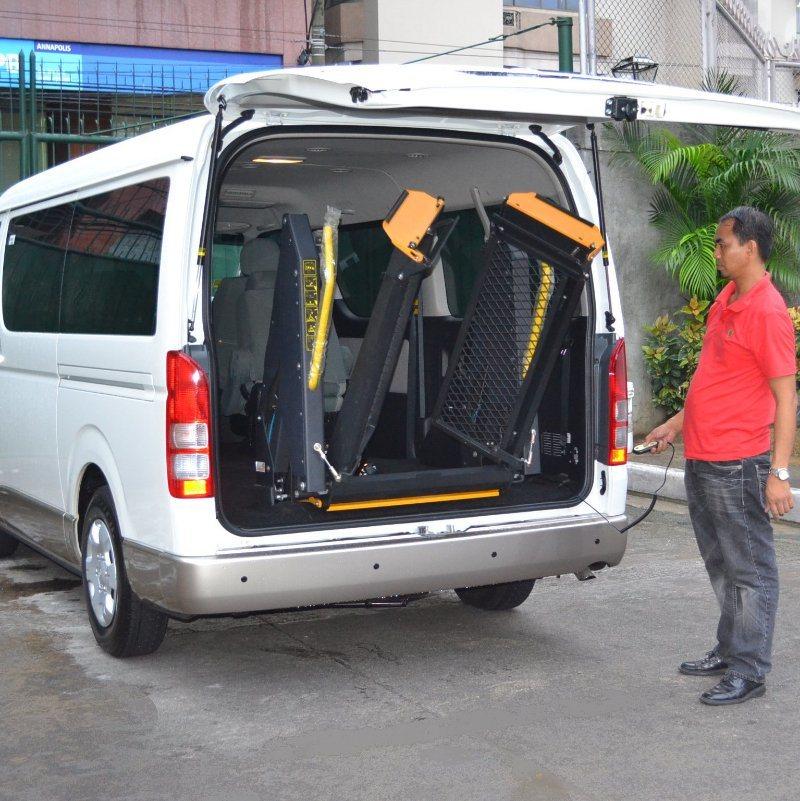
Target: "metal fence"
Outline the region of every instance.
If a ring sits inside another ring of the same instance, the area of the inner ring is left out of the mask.
[[[740,92],[746,96],[797,105],[800,94],[800,43],[796,41],[782,47],[759,28],[754,15],[756,4],[737,0],[585,0],[582,22],[589,31],[587,64],[590,71],[600,75],[616,74],[621,77],[631,77],[630,63],[635,59],[639,65],[653,65],[642,77],[662,82],[698,89],[708,75],[724,72],[735,78]]]
[[[716,66],[718,71],[723,72],[735,78],[739,91],[748,97],[763,98],[767,93],[767,61],[757,44],[751,41],[734,18],[723,8],[718,7],[714,27],[716,54]]]
[[[657,63],[656,81],[690,87],[697,87],[703,79],[701,5],[697,0],[594,0],[594,18],[596,54],[594,60],[598,74],[609,74],[621,67],[620,75],[625,75],[625,61],[636,58]]]
[[[20,53],[16,74],[6,73],[5,79],[0,78],[0,190],[20,179],[94,149],[142,132],[204,111],[203,94],[208,87],[229,74],[225,68],[167,67],[156,65],[120,66],[113,62],[94,64],[90,71],[82,71],[53,58],[37,58],[34,52],[27,57]]]
[[[769,77],[771,90],[770,99],[777,102],[797,105],[800,101],[800,59],[791,61],[776,60],[769,65],[771,69]]]

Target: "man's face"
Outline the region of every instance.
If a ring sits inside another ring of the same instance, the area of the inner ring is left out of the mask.
[[[723,278],[734,280],[740,276],[746,270],[753,265],[758,257],[757,245],[752,239],[741,244],[733,231],[734,220],[726,220],[717,226],[714,255],[716,262],[716,266]]]

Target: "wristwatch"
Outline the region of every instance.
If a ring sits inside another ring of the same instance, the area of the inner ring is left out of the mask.
[[[788,468],[776,468],[772,467],[768,470],[770,474],[776,476],[779,480],[784,481],[789,481],[790,475]]]

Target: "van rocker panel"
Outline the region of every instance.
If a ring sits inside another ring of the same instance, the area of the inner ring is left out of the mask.
[[[301,551],[268,547],[236,551],[209,557],[181,557],[157,551],[126,540],[123,545],[127,575],[133,589],[140,597],[177,616],[189,616],[249,612],[319,605],[467,586],[476,586],[578,572],[594,563],[603,562],[613,567],[622,560],[628,537],[616,529],[625,523],[624,515],[608,519],[610,524],[594,514],[555,524],[551,522],[509,527],[440,539],[375,540],[355,546],[337,546]]]

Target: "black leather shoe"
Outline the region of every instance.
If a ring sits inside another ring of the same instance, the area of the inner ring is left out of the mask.
[[[683,662],[679,668],[679,672],[686,675],[701,676],[724,674],[727,668],[727,663],[713,651],[709,651],[701,660]]]
[[[735,675],[728,675],[714,687],[700,695],[700,701],[709,705],[724,705],[741,703],[750,699],[759,697],[764,695],[766,691],[766,686],[764,682],[757,682],[745,679]]]

